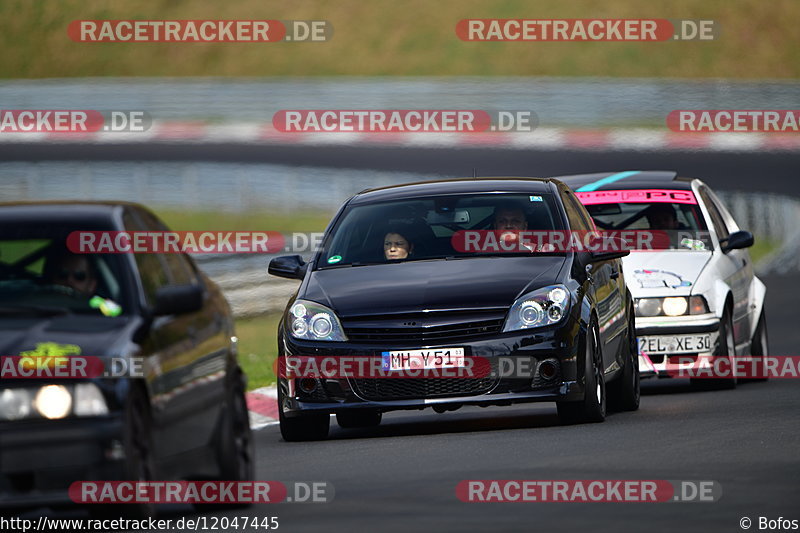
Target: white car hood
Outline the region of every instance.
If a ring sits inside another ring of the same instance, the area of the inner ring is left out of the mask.
[[[683,296],[689,296],[700,274],[712,255],[712,251],[667,250],[661,251],[632,252],[623,259],[624,276],[628,287],[634,297]]]

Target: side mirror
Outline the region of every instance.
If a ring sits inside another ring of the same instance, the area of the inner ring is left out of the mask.
[[[275,276],[292,279],[302,280],[304,277],[310,263],[306,263],[299,254],[290,256],[283,256],[272,259],[269,264],[268,269],[268,273]]]
[[[154,316],[183,314],[197,311],[201,309],[203,305],[203,288],[199,285],[174,285],[159,288],[156,292],[155,297],[155,304],[153,310]]]
[[[620,250],[617,251],[592,252],[591,257],[593,261],[603,261],[616,259],[625,257],[631,254],[629,250]]]
[[[612,235],[609,239],[604,239],[602,242],[614,243],[614,245],[609,247],[609,249],[600,250],[591,252],[591,261],[603,261],[617,259],[630,255],[630,245],[625,239],[619,236]]]
[[[738,231],[729,235],[728,238],[720,242],[722,252],[724,253],[734,249],[744,249],[753,246],[754,242],[754,236],[748,231]]]

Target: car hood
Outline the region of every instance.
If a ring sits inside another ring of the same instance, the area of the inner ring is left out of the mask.
[[[663,251],[633,252],[623,259],[623,266],[626,282],[631,292],[634,297],[679,296],[689,296],[698,278],[711,257],[712,251],[700,251],[668,250]]]
[[[410,312],[428,309],[448,309],[510,306],[518,295],[530,289],[554,283],[565,260],[564,256],[540,256],[536,257],[495,257],[407,262],[403,263],[336,268],[313,272],[306,288],[299,297],[323,304],[331,308],[341,317],[388,312]]]
[[[0,355],[8,356],[19,355],[23,352],[34,351],[44,354],[51,347],[57,349],[66,345],[73,345],[78,347],[80,355],[95,356],[119,355],[120,342],[128,338],[135,321],[125,317],[109,317],[78,315],[62,315],[51,317],[27,317],[23,315],[14,317],[0,316]]]

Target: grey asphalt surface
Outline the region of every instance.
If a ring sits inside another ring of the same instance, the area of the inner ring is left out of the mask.
[[[746,515],[758,531],[759,517],[800,519],[800,381],[787,379],[742,385],[731,391],[695,391],[683,380],[644,381],[640,411],[612,415],[602,424],[559,426],[553,404],[532,404],[512,407],[468,408],[441,415],[430,411],[387,414],[381,427],[371,430],[344,430],[333,424],[329,441],[285,444],[276,425],[257,431],[257,479],[285,481],[327,481],[336,488],[332,503],[263,505],[236,512],[216,513],[207,516],[278,516],[281,531],[683,531],[743,531],[738,522]],[[718,189],[772,191],[800,196],[797,173],[800,154],[742,154],[670,152],[618,152],[367,149],[333,147],[324,149],[220,146],[205,147],[164,147],[127,154],[128,147],[102,147],[102,157],[90,147],[48,150],[48,159],[142,158],[227,160],[388,169],[470,175],[475,165],[481,175],[547,175],[599,170],[669,168],[702,178]],[[455,498],[456,483],[469,479],[631,479],[714,480],[722,486],[722,497],[714,503],[464,503]],[[799,275],[766,278],[768,325],[772,355],[798,355],[800,329],[796,325]],[[33,160],[42,155],[41,147],[17,145],[12,160]],[[9,159],[9,146],[0,147],[0,160]],[[183,514],[180,510],[163,514],[172,519]]]

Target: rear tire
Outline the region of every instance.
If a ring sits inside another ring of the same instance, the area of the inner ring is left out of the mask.
[[[381,423],[382,417],[382,413],[379,411],[367,410],[353,410],[351,411],[345,411],[337,413],[336,417],[338,425],[343,428],[353,428],[376,427]]]
[[[640,403],[640,377],[638,353],[638,347],[635,332],[635,320],[632,316],[629,322],[629,339],[627,352],[623,370],[621,376],[614,382],[608,385],[608,398],[609,406],[618,411],[633,411],[638,410]]]
[[[278,388],[279,420],[281,434],[284,440],[288,442],[298,442],[305,441],[324,440],[328,435],[330,424],[330,417],[328,413],[316,413],[293,417],[286,417],[284,414],[284,399],[280,384]]]
[[[585,353],[584,362],[585,366],[584,383],[584,399],[576,402],[557,402],[557,408],[559,419],[565,424],[571,424],[593,422],[604,422],[606,414],[606,391],[601,350],[599,344],[599,335],[596,323],[592,322],[586,334],[584,341]]]

